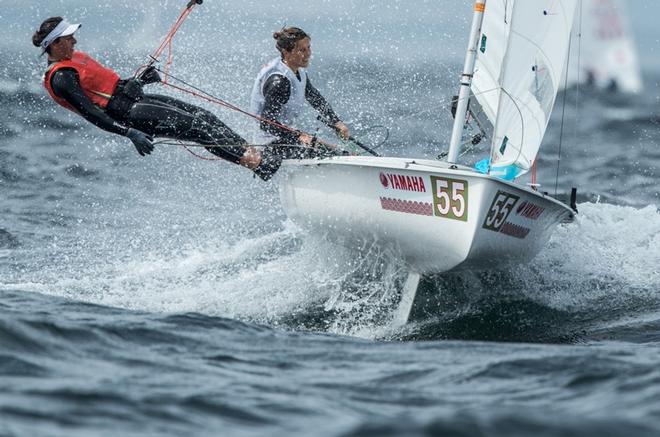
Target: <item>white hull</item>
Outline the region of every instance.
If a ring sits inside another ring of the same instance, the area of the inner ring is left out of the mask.
[[[358,244],[367,239],[398,248],[412,271],[421,274],[439,273],[457,270],[477,270],[499,268],[531,260],[548,240],[555,226],[560,222],[572,220],[573,212],[569,207],[536,191],[476,172],[466,167],[454,166],[442,162],[404,158],[366,157],[351,156],[314,160],[286,161],[280,171],[280,195],[285,212],[296,223],[312,231],[339,237],[340,241]]]

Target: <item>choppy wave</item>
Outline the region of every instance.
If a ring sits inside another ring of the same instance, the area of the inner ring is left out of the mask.
[[[3,287],[56,295],[93,303],[135,310],[170,313],[193,312],[297,329],[302,328],[375,338],[445,338],[483,340],[573,342],[606,337],[613,326],[641,317],[653,324],[659,318],[660,258],[660,212],[653,206],[640,209],[604,204],[580,204],[577,222],[559,228],[544,251],[529,265],[510,271],[431,278],[423,283],[423,293],[439,296],[438,301],[421,310],[422,323],[397,333],[388,328],[397,308],[399,290],[406,271],[393,254],[381,253],[373,247],[365,248],[360,258],[319,238],[306,235],[291,225],[279,231],[225,245],[191,248],[168,255],[141,254],[102,263],[70,259],[81,264],[56,266]],[[641,329],[636,335],[633,328],[624,335],[628,341],[637,341],[657,335]]]
[[[441,342],[390,343],[361,341],[344,337],[292,332],[196,313],[163,314],[116,309],[20,291],[0,290],[4,316],[0,324],[0,337],[4,346],[0,359],[0,377],[6,382],[0,401],[4,432],[17,434],[99,433],[136,435],[153,428],[156,434],[175,435],[182,432],[212,433],[220,429],[227,433],[247,434],[306,435],[312,425],[317,435],[426,435],[440,432],[497,435],[539,435],[578,434],[620,435],[623,430],[645,436],[658,432],[652,420],[639,419],[654,415],[660,373],[654,361],[647,358],[648,346],[603,342],[596,345],[554,345]]]

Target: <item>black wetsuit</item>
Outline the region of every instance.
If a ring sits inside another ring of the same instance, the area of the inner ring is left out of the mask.
[[[228,147],[207,149],[212,153],[231,162],[238,163],[245,150],[246,141],[228,127],[217,117],[209,111],[170,97],[159,95],[145,94],[124,110],[113,111],[112,99],[106,110],[99,108],[85,94],[81,86],[77,72],[69,68],[61,68],[51,76],[51,85],[54,93],[68,102],[84,118],[98,127],[109,132],[125,136],[129,128],[133,128],[155,137],[162,137],[194,142],[204,145],[227,145]]]
[[[261,116],[266,119],[275,121],[282,124],[281,117],[281,112],[282,108],[289,100],[291,93],[291,84],[289,79],[279,74],[274,74],[266,80],[263,86],[264,104],[264,108]],[[305,98],[312,107],[317,110],[326,122],[333,125],[340,121],[330,105],[320,93],[312,84],[308,76],[305,89]],[[279,138],[275,142],[283,144],[299,144],[299,133],[283,129],[263,121],[260,124],[261,129]],[[300,81],[299,72],[296,75]]]

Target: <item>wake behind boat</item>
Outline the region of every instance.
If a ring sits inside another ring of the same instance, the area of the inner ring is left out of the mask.
[[[447,162],[409,158],[348,156],[285,162],[280,179],[281,200],[287,215],[297,223],[315,232],[320,231],[349,246],[357,245],[366,239],[397,248],[410,270],[401,301],[397,322],[406,323],[414,302],[420,275],[466,270],[499,269],[531,260],[548,240],[556,225],[573,219],[575,212],[573,191],[572,208],[539,191],[536,186],[517,183],[518,178],[532,169],[553,107],[565,63],[576,0],[546,0],[533,2],[488,0],[478,0],[476,4]],[[465,128],[471,91],[486,115],[492,132],[490,157],[480,162],[481,171],[457,163]]]

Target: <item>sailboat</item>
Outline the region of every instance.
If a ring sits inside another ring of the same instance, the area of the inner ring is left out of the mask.
[[[566,61],[571,28],[577,0],[476,0],[467,51],[461,79],[454,124],[446,160],[372,156],[338,156],[319,159],[285,160],[279,176],[281,202],[289,218],[310,231],[330,236],[342,244],[358,246],[368,239],[380,245],[393,247],[401,254],[409,271],[396,319],[404,324],[410,313],[420,279],[423,275],[469,270],[501,269],[529,261],[542,249],[559,223],[572,221],[576,213],[574,195],[570,207],[541,191],[536,186],[519,183],[520,177],[532,169],[548,123]],[[491,149],[480,170],[458,162],[465,129],[470,96],[478,102],[492,125]]]
[[[627,7],[624,0],[583,0],[576,12],[576,19],[574,24],[572,44],[566,88],[579,83],[589,85],[600,90],[608,90],[638,95],[643,89],[640,66],[635,46],[628,22]]]

